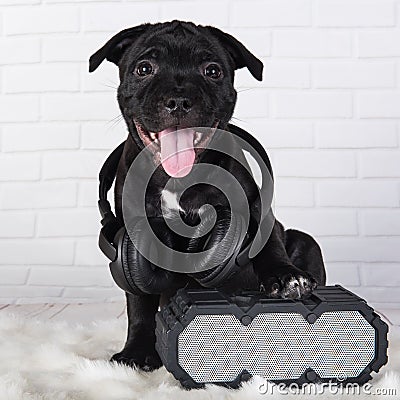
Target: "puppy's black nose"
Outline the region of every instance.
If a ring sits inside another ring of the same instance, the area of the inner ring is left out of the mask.
[[[192,106],[192,102],[187,98],[180,97],[176,97],[174,98],[170,98],[166,101],[165,106],[166,109],[168,113],[179,112],[187,113],[191,110]]]

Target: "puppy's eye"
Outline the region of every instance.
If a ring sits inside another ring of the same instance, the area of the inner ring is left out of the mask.
[[[217,79],[221,77],[222,75],[222,71],[218,64],[212,63],[206,66],[204,70],[204,75],[212,79]]]
[[[139,63],[136,69],[136,74],[143,77],[149,75],[153,73],[153,67],[150,62],[146,61],[143,61]]]

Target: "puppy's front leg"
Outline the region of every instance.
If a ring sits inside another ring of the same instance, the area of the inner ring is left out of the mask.
[[[161,367],[162,363],[155,349],[155,315],[158,309],[160,295],[144,295],[140,296],[126,293],[127,303],[128,325],[128,331],[126,343],[122,351],[114,355],[111,359],[111,361],[119,362],[132,367],[135,366],[145,370],[150,371]]]
[[[311,292],[316,285],[315,279],[308,273],[295,266],[290,259],[287,253],[284,242],[284,230],[282,224],[275,220],[271,234],[267,242],[264,247],[260,252],[253,260],[254,269],[260,281],[263,285],[266,291],[271,297],[282,298],[300,298]]]

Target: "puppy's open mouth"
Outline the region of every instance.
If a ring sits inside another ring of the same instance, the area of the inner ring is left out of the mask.
[[[191,128],[175,126],[167,128],[158,132],[152,132],[147,130],[138,122],[134,121],[138,133],[145,146],[149,146],[157,161],[161,163],[166,173],[172,177],[177,178],[183,177],[190,173],[196,158],[196,150],[204,149],[210,140],[218,125],[219,121],[217,119],[209,129],[196,130]]]

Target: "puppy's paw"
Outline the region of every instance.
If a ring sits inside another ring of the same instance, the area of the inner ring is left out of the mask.
[[[274,274],[263,280],[262,284],[267,294],[272,298],[279,298],[300,299],[308,296],[317,285],[317,283],[313,277],[307,273],[293,266],[289,266],[285,267],[282,267],[274,271]]]
[[[152,371],[161,367],[162,363],[160,358],[158,354],[155,350],[145,353],[144,352],[132,351],[132,349],[125,349],[120,352],[113,355],[110,361],[118,363],[134,368],[138,368],[142,370],[147,372]]]

